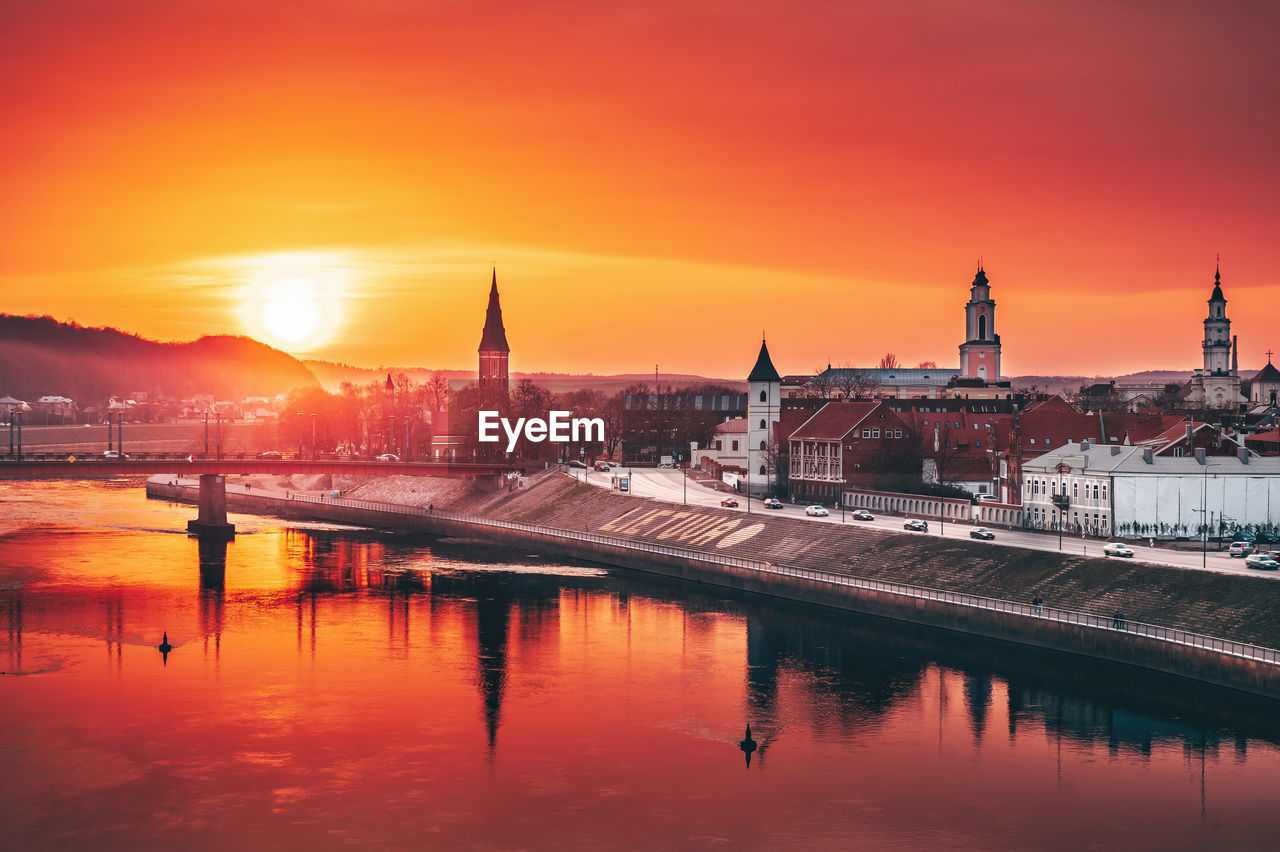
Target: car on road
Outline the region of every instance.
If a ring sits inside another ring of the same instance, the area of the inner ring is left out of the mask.
[[[1103,549],[1105,556],[1109,557],[1114,556],[1118,557],[1131,558],[1134,556],[1134,551],[1127,545],[1122,543],[1114,542],[1105,545]]]
[[[282,460],[282,453],[274,451],[267,451],[259,454],[258,457],[259,460]]]
[[[982,527],[971,530],[969,534],[972,539],[993,540],[995,536],[994,532],[987,528]]]
[[[1251,544],[1255,542],[1255,537],[1253,534],[1243,531],[1238,531],[1233,534],[1232,541],[1235,542],[1245,542]]]
[[[587,465],[583,462],[575,459],[571,459],[568,463],[568,467],[572,468],[583,469],[587,469]]]
[[[854,520],[865,521],[871,521],[875,520],[874,515],[865,509],[857,509],[852,512],[851,516]]]
[[[721,507],[738,507],[739,503],[736,498],[730,497],[724,497],[720,502]]]
[[[904,527],[905,530],[911,531],[928,532],[928,524],[926,521],[918,519],[911,519],[905,522]]]
[[[113,450],[107,450],[109,451],[104,451],[102,457],[105,459],[126,459],[130,456],[121,452]]]
[[[1253,554],[1245,558],[1245,565],[1247,568],[1267,570],[1280,570],[1280,562],[1273,556],[1269,554]]]
[[[379,462],[399,462],[400,460],[399,456],[393,453],[385,453],[376,457]]]
[[[767,498],[763,504],[765,509],[775,509],[779,510],[783,508],[783,505],[781,501],[775,498]]]
[[[1229,556],[1235,558],[1242,558],[1246,557],[1253,552],[1253,547],[1249,542],[1237,541],[1231,543],[1228,549]]]
[[[816,504],[807,507],[805,511],[807,516],[818,517],[825,517],[829,516],[829,511],[824,507]]]
[[[608,472],[612,469],[609,463],[605,461],[597,461],[594,465],[594,469],[601,472]]]

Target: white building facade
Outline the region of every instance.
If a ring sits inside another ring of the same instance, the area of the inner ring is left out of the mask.
[[[1242,448],[1234,455],[1205,455],[1201,449],[1184,456],[1161,455],[1149,448],[1130,446],[1098,446],[1086,442],[1065,446],[1023,464],[1024,526],[1055,531],[1061,522],[1065,531],[1134,538],[1200,538],[1207,530],[1211,537],[1227,536],[1237,529],[1274,532],[1280,525],[1280,457],[1259,457]]]

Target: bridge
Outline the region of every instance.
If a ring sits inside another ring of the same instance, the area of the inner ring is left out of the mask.
[[[163,453],[116,457],[89,455],[38,453],[0,456],[0,479],[82,479],[175,474],[185,477],[198,476],[200,484],[198,518],[188,523],[188,533],[211,538],[232,538],[236,529],[226,519],[225,476],[256,474],[293,475],[335,474],[389,476],[397,474],[472,479],[482,486],[497,490],[508,475],[521,472],[522,466],[506,462],[406,461],[381,461],[333,456],[286,456],[266,458],[244,454],[215,456],[168,454]]]

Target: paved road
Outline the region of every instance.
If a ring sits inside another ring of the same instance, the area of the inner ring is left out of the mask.
[[[720,501],[726,495],[688,481],[686,490],[680,470],[633,469],[631,482],[632,494],[668,502],[720,508]],[[1242,559],[1234,559],[1223,553],[1209,553],[1206,558],[1202,553],[1132,545],[1135,552],[1134,560],[1174,567],[1276,579],[1280,579],[1280,573],[1251,570],[1245,567]],[[1010,531],[993,528],[996,534],[995,541],[973,541],[996,546],[1015,546],[1038,550],[1059,551],[1059,539],[1057,535],[1019,530]],[[835,511],[825,519],[805,516],[805,505],[786,505],[780,510],[765,510],[758,498],[750,501],[750,512],[802,519],[820,523],[841,523],[841,512]],[[1068,535],[1062,539],[1061,550],[1066,553],[1102,557],[1104,541],[1084,540]],[[930,532],[913,534],[969,539],[970,525],[941,524],[935,519],[929,521]],[[855,522],[846,516],[845,523],[862,525],[902,533],[904,518],[896,516],[878,516],[871,522]],[[585,476],[588,483],[606,488],[610,486],[610,475],[592,471]],[[739,496],[740,508],[722,508],[727,512],[746,512],[748,501]],[[573,474],[582,480],[584,471],[574,469]]]

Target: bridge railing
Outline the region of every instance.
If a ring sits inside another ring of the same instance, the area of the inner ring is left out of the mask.
[[[292,500],[350,507],[393,514],[438,518],[476,526],[525,532],[570,541],[587,542],[639,553],[667,555],[718,566],[729,566],[765,574],[805,579],[813,582],[887,593],[904,597],[938,601],[980,610],[1003,612],[1025,617],[1074,625],[1108,632],[1133,634],[1158,641],[1280,666],[1280,650],[1162,626],[1131,621],[1121,616],[1105,617],[1077,611],[1027,604],[1000,599],[776,564],[764,561],[707,552],[684,547],[619,538],[590,532],[530,525],[453,512],[346,498],[331,498],[293,495]]]

